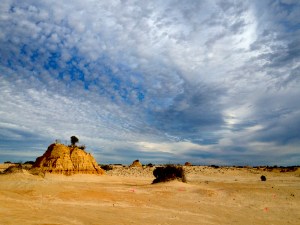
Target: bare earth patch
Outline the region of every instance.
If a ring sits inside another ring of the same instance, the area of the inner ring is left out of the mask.
[[[288,173],[271,172],[252,169],[196,167],[185,167],[187,183],[176,181],[166,183],[150,184],[154,178],[152,174],[153,168],[128,168],[119,167],[107,172],[107,175],[75,175],[71,176],[57,175],[47,175],[43,178],[26,173],[9,174],[0,176],[0,224],[67,225],[126,224],[159,224],[163,225],[202,224],[253,224],[257,225],[264,224],[269,225],[300,224],[300,176],[299,171]],[[266,183],[260,180],[261,174],[267,177]]]

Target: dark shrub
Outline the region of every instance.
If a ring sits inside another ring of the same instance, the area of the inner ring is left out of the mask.
[[[212,168],[218,169],[220,167],[216,165],[211,165]]]
[[[13,162],[9,161],[5,161],[4,164],[11,164]]]
[[[153,184],[154,183],[164,182],[177,179],[183,181],[181,182],[186,182],[186,180],[183,168],[178,166],[168,165],[164,167],[158,167],[154,169],[153,174],[154,175],[156,179],[153,180]]]
[[[113,167],[110,165],[102,165],[101,168],[106,171],[113,170]]]
[[[28,164],[32,165],[36,162],[32,161],[27,161],[23,164]]]
[[[261,181],[266,181],[266,177],[263,175],[259,178],[261,178]]]
[[[85,150],[86,146],[84,145],[82,145],[78,147],[79,149],[84,150]]]
[[[282,172],[295,172],[296,171],[298,167],[296,166],[288,166],[290,167],[285,167],[285,168],[280,171]]]
[[[148,167],[152,167],[155,166],[151,163],[147,164]]]

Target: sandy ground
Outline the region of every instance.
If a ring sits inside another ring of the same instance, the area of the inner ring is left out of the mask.
[[[300,171],[287,173],[259,171],[254,169],[222,168],[217,169],[204,167],[185,167],[188,182],[184,183],[176,181],[151,185],[153,179],[152,172],[153,168],[126,168],[118,167],[102,176],[92,175],[75,175],[71,176],[55,175],[48,175],[44,178],[25,173],[5,175],[0,175],[0,224],[68,225],[90,225],[109,224],[113,225],[132,224],[170,225],[195,224],[199,225],[222,224],[261,225],[259,224],[274,225],[300,224]],[[262,174],[268,178],[266,182],[259,181]]]

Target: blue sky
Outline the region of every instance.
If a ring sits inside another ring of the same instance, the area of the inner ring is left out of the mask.
[[[52,0],[34,1],[1,0],[0,8],[0,161],[33,160],[44,153],[48,145],[59,139],[64,143],[75,134],[100,163],[129,163],[138,158],[144,163],[182,163],[189,161],[196,164],[245,165],[289,165],[300,164],[300,3],[296,0],[252,1],[175,0],[157,1],[111,0],[107,1],[89,0],[56,1]]]

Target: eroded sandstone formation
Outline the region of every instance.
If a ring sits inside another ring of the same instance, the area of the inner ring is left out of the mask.
[[[79,173],[90,174],[104,174],[104,170],[100,168],[92,155],[79,148],[76,146],[71,146],[71,147],[56,143],[57,144],[51,144],[43,155],[43,156],[37,158],[35,164],[34,162],[33,168],[37,168],[44,172],[61,174],[70,175]]]
[[[191,166],[193,165],[189,162],[185,162],[185,164],[183,165],[187,166]]]
[[[142,165],[139,161],[140,160],[136,160],[134,161],[133,162],[130,166],[131,167],[140,167],[141,169]]]

